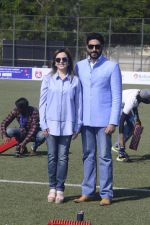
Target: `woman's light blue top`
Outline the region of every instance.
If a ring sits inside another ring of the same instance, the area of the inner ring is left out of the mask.
[[[82,124],[82,94],[81,85],[78,76],[71,76],[67,74],[64,80],[61,79],[57,72],[56,74],[53,75],[49,74],[44,76],[41,87],[40,96],[39,108],[40,118],[40,125],[43,131],[48,128],[51,135],[60,136],[71,135],[74,133],[79,132]]]

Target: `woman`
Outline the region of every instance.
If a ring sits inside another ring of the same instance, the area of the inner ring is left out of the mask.
[[[50,190],[48,196],[48,202],[62,203],[64,200],[64,192],[65,186],[64,184],[67,176],[68,166],[68,157],[71,140],[76,138],[80,130],[82,121],[82,100],[81,85],[77,76],[74,76],[73,71],[73,64],[72,59],[70,53],[68,49],[60,49],[54,53],[52,65],[52,71],[48,75],[44,76],[41,87],[39,107],[40,117],[40,124],[47,142],[48,152],[48,168],[49,182]]]

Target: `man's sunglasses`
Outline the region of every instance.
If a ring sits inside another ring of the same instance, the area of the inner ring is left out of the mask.
[[[68,58],[66,57],[62,57],[64,58],[55,58],[55,62],[60,63],[60,62],[67,63],[68,62]]]
[[[98,45],[94,45],[90,44],[88,46],[89,49],[93,49],[95,46],[95,49],[100,50],[102,46],[103,45],[96,44]]]

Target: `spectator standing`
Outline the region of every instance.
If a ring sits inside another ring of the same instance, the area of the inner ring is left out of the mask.
[[[84,202],[88,201],[92,199],[96,191],[96,186],[97,154],[98,152],[98,163],[100,187],[100,194],[101,198],[100,205],[104,206],[106,205],[110,205],[113,197],[113,174],[112,167],[111,144],[111,136],[119,122],[121,106],[122,85],[121,78],[121,74],[120,69],[118,64],[113,62],[109,60],[104,56],[102,54],[104,43],[104,39],[102,35],[98,33],[90,33],[87,37],[86,45],[88,56],[87,58],[78,62],[75,67],[75,70],[80,79],[82,85],[83,91],[83,126],[81,132],[82,136],[83,152],[83,163],[84,173],[82,185],[82,194],[80,198],[73,200],[77,203]]]
[[[54,53],[53,57],[52,66],[52,71],[48,75],[44,76],[43,81],[41,86],[39,107],[40,115],[40,121],[41,127],[46,138],[47,145],[48,151],[48,164],[49,186],[50,188],[48,196],[48,202],[62,203],[64,200],[65,181],[67,176],[68,166],[68,158],[71,139],[75,139],[80,131],[82,123],[82,98],[81,85],[78,77],[73,75],[73,64],[71,55],[68,49],[60,49]]]

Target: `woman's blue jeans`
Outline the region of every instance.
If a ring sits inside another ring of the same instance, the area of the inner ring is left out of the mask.
[[[64,184],[67,176],[68,168],[69,150],[72,136],[57,136],[49,135],[46,139],[48,150],[48,169],[49,181],[49,185],[51,189],[55,189],[59,191],[64,191],[65,187],[65,185]]]

